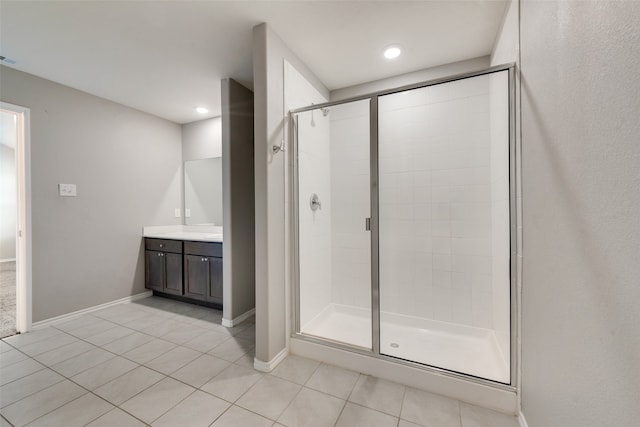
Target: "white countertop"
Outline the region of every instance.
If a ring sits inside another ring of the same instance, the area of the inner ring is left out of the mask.
[[[214,226],[198,226],[176,225],[170,226],[147,226],[143,227],[143,237],[179,240],[213,242],[223,242],[223,236],[222,227]]]

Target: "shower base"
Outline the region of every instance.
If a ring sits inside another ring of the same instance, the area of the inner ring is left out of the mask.
[[[385,312],[381,312],[380,327],[380,350],[382,354],[423,364],[505,383],[509,382],[509,366],[499,347],[494,331],[485,329]],[[330,304],[318,315],[302,328],[302,333],[371,350],[371,317],[370,310],[358,307],[335,304]]]

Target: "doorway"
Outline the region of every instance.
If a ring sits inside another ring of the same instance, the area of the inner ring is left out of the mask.
[[[0,264],[0,337],[3,338],[17,333],[29,331],[31,324],[30,242],[30,200],[29,175],[29,109],[6,103],[0,103]]]

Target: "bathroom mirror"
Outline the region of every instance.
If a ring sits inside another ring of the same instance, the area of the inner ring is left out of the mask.
[[[222,168],[221,157],[185,161],[184,170],[185,225],[211,225],[222,226]]]

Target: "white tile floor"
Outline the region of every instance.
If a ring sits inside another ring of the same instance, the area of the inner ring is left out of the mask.
[[[277,426],[298,427],[310,426],[373,427],[377,426],[480,427],[518,427],[516,418],[355,372],[290,355],[269,375],[253,370],[254,325],[251,319],[232,329],[222,327],[220,311],[151,296],[133,303],[114,306],[39,330],[0,341],[0,426],[146,426],[202,426],[227,427]]]

